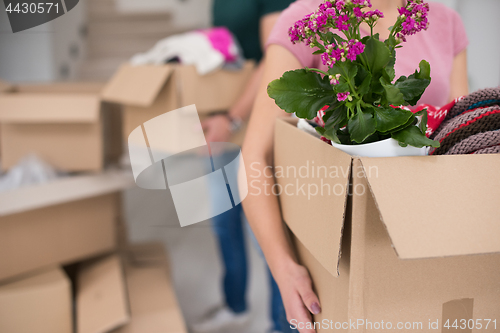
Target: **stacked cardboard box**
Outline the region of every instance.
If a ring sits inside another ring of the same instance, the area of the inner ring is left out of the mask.
[[[21,188],[0,194],[0,280],[12,278],[46,266],[70,263],[113,250],[116,246],[116,227],[118,212],[117,208],[118,192],[133,185],[133,180],[127,172],[110,171],[102,174],[67,177],[42,185]]]
[[[187,66],[175,64],[170,64],[162,66],[132,66],[127,64],[122,66],[105,87],[102,94],[103,100],[124,105],[123,124],[123,133],[124,141],[128,140],[129,134],[136,128],[152,118],[182,107],[195,104],[198,112],[202,118],[214,113],[227,111],[242,93],[254,69],[254,62],[246,62],[241,70],[236,71],[226,70],[221,70],[202,76],[198,75],[194,66]],[[232,140],[237,143],[241,143],[244,135],[243,129]]]
[[[79,171],[98,171],[102,170],[106,162],[115,162],[121,154],[121,147],[122,143],[119,129],[121,125],[120,110],[115,107],[100,100],[100,92],[104,85],[94,83],[58,83],[38,85],[16,85],[0,95],[0,135],[2,162],[2,170],[7,170],[14,166],[27,154],[35,154],[59,170],[72,172]]]
[[[170,333],[186,333],[187,331],[168,273],[168,266],[162,246],[158,244],[152,247],[147,246],[155,252],[149,253],[156,258],[153,262],[150,257],[142,259],[142,254],[137,255],[135,248],[131,247],[121,255],[113,254],[102,256],[81,262],[76,266],[74,280],[70,280],[64,270],[58,267],[41,270],[10,283],[0,284],[0,331],[12,333],[38,332],[47,333],[102,333],[106,332],[135,333],[161,332]]]
[[[295,120],[280,120],[276,123],[275,150],[275,167],[283,171],[277,179],[283,218],[291,231],[300,260],[309,269],[322,306],[322,313],[315,318],[317,332],[337,331],[352,332],[374,332],[398,329],[402,331],[449,331],[476,331],[494,332],[500,323],[500,208],[498,201],[500,194],[499,155],[437,156],[385,158],[354,158],[297,129]]]

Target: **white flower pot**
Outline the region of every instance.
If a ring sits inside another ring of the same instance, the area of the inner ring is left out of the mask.
[[[428,147],[418,148],[411,146],[401,147],[396,140],[390,138],[381,141],[358,145],[346,145],[334,143],[332,141],[332,146],[352,156],[367,157],[386,157],[409,156],[424,156],[428,154]]]

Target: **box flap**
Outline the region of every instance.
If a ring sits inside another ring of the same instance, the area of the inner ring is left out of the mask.
[[[404,259],[440,257],[458,255],[495,253],[500,252],[500,207],[499,203],[500,193],[500,155],[463,155],[439,156],[383,158],[361,158],[362,165],[384,223],[399,257]]]
[[[3,193],[0,193],[0,216],[4,216],[45,207],[93,197],[123,190],[129,188],[135,184],[132,175],[129,171],[118,171],[114,170],[98,174],[66,177],[45,184],[21,188]]]
[[[69,82],[62,82],[40,83],[24,84],[16,85],[15,91],[19,93],[67,93],[71,94],[73,93],[100,94],[105,84],[100,82],[84,82],[73,81]]]
[[[125,265],[126,278],[131,310],[131,319],[130,323],[112,332],[119,333],[169,332],[174,333],[186,333],[188,332],[172,285],[168,276],[165,263],[157,263],[155,264],[138,266],[131,264]]]
[[[0,294],[5,292],[12,293],[26,293],[27,290],[31,291],[34,290],[46,288],[48,286],[52,286],[56,285],[65,287],[69,289],[71,284],[69,279],[63,270],[58,267],[52,267],[33,272],[21,278],[5,284],[0,284]]]
[[[99,119],[100,101],[98,96],[90,94],[52,94],[48,95],[42,94],[9,94],[0,96],[0,121],[4,123],[69,123],[81,122],[86,123],[95,122]]]
[[[102,93],[102,97],[104,101],[136,106],[145,107],[151,106],[164,85],[173,71],[175,66],[171,65],[157,66],[134,66],[127,64],[123,64],[105,87]]]
[[[200,114],[221,111],[227,111],[237,100],[245,89],[254,69],[254,61],[248,61],[244,63],[243,69],[237,70],[226,70],[222,69],[202,76],[197,73],[195,66],[178,66],[176,69],[176,83],[179,89],[180,105],[185,106],[195,104],[197,109]]]
[[[7,82],[2,80],[0,80],[0,93],[9,92],[13,90],[14,86]]]
[[[345,212],[345,208],[351,167],[351,156],[336,149],[311,135],[300,130],[296,126],[296,119],[283,120],[279,118],[276,123],[275,140],[275,175],[279,186],[281,207],[283,218],[294,234],[321,264],[334,276],[338,276],[338,263],[341,253],[341,243]]]
[[[104,258],[88,262],[82,265],[79,270],[77,278],[76,305],[77,333],[104,333],[121,326],[127,323],[130,319],[128,307],[125,282],[120,259],[117,255],[111,255]]]

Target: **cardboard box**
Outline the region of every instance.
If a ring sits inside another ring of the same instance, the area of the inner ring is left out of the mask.
[[[129,322],[130,318],[125,282],[121,260],[119,256],[115,254],[82,263],[78,270],[76,285],[76,333],[101,333],[108,332],[121,326]]]
[[[131,315],[131,319],[130,323],[112,332],[115,333],[188,333],[170,278],[168,274],[168,267],[165,253],[161,244],[142,244],[140,245],[133,245],[129,248],[125,268],[128,294],[130,302]]]
[[[49,265],[70,263],[113,250],[116,244],[117,192],[134,185],[133,178],[129,173],[115,171],[97,175],[69,177],[42,185],[18,189],[0,194],[0,280],[14,277]]]
[[[15,165],[26,155],[32,153],[39,155],[42,159],[60,170],[72,172],[77,171],[100,171],[106,162],[115,162],[121,153],[121,139],[119,130],[113,129],[121,126],[119,110],[114,106],[102,103],[99,95],[103,85],[95,83],[54,83],[56,84],[15,86],[11,92],[0,95],[0,109],[2,166],[3,170],[7,170]]]
[[[0,81],[0,93],[4,93],[9,92],[13,90],[13,85],[5,81],[1,80]]]
[[[195,104],[199,114],[207,115],[211,113],[227,111],[242,93],[253,72],[254,62],[245,62],[244,68],[239,71],[220,70],[203,76],[198,75],[194,66],[186,66],[175,64],[170,64],[162,66],[133,66],[126,64],[121,67],[104,89],[102,94],[103,100],[124,105],[123,132],[124,141],[128,141],[128,136],[133,130],[147,121],[166,112],[174,110],[184,106]]]
[[[20,280],[7,284],[0,285],[0,332],[11,333],[24,333],[28,332],[47,333],[73,333],[73,325],[71,295],[71,285],[68,278],[62,269],[58,268],[52,268],[47,270],[39,272]]]
[[[385,158],[354,158],[297,129],[295,121],[278,119],[276,124],[275,149],[275,169],[283,218],[292,232],[300,260],[309,270],[322,306],[322,313],[315,317],[318,333],[336,329],[347,332],[369,332],[390,331],[389,324],[400,331],[449,331],[442,326],[462,319],[478,330],[478,320],[483,325],[481,331],[495,332],[493,321],[486,330],[486,319],[496,320],[497,330],[500,319],[500,218],[499,155],[433,156]]]

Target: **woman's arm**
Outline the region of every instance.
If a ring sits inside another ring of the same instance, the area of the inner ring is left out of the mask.
[[[258,88],[262,78],[264,67],[264,61],[260,61],[255,70],[252,74],[242,94],[228,111],[229,118],[236,119],[246,120],[249,116],[253,106],[257,93]],[[230,122],[227,116],[221,115],[216,115],[205,120],[202,125],[206,133],[206,138],[208,142],[228,142],[232,134],[230,128]],[[280,14],[280,11],[263,16],[260,21],[260,40],[262,49],[264,49],[265,44],[276,21]]]
[[[312,284],[307,270],[298,264],[284,230],[277,196],[265,194],[272,193],[271,188],[274,183],[274,179],[269,177],[270,168],[273,164],[273,146],[275,118],[287,114],[277,107],[274,102],[267,94],[267,86],[269,82],[280,77],[284,72],[302,67],[298,60],[286,49],[277,45],[270,45],[267,50],[261,84],[258,90],[243,148],[243,156],[247,172],[249,193],[243,203],[245,213],[264,253],[273,275],[280,289],[289,322],[293,319],[305,323],[311,321],[311,313],[317,314],[321,311],[318,299],[312,289]],[[301,330],[300,333],[311,333],[315,330]]]
[[[469,91],[468,86],[467,60],[467,53],[465,49],[454,58],[450,80],[450,92],[449,101],[461,96],[467,95]]]

